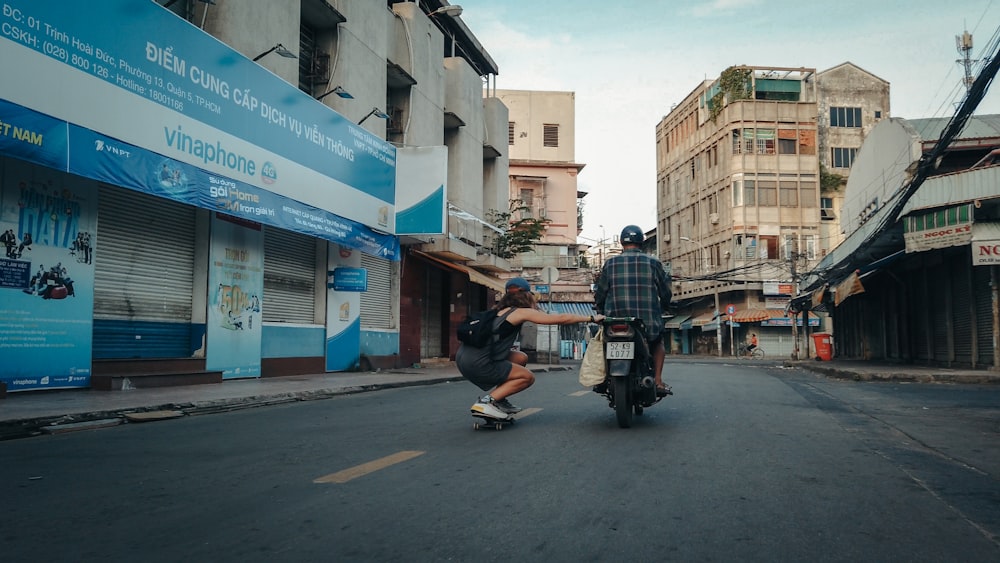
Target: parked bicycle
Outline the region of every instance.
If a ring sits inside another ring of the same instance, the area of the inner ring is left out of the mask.
[[[748,350],[748,344],[741,344],[738,351],[737,356],[739,358],[762,359],[765,357],[765,353],[759,346],[755,347],[752,351]]]

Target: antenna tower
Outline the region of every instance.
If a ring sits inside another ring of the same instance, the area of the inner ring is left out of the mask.
[[[961,58],[955,62],[962,64],[964,71],[963,83],[966,89],[967,93],[974,81],[972,74],[972,65],[978,61],[971,59],[970,56],[973,46],[973,37],[969,32],[965,31],[962,35],[956,37],[956,44],[957,50]]]

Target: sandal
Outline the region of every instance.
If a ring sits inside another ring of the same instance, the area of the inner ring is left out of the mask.
[[[659,384],[656,388],[656,393],[657,397],[663,397],[669,395],[673,395],[672,389],[668,385],[664,384]]]

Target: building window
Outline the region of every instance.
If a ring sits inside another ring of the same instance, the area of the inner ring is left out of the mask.
[[[744,201],[746,206],[756,206],[755,184],[755,180],[745,180],[743,194],[744,192]]]
[[[861,108],[857,107],[852,108],[846,107],[830,107],[830,127],[839,127],[860,128],[862,123],[861,118]]]
[[[796,251],[797,239],[797,235],[784,235],[784,242],[782,246],[782,258],[786,260],[793,260],[795,251]]]
[[[800,184],[800,206],[804,208],[815,208],[817,203],[816,196],[817,195],[815,182],[807,181],[802,181]]]
[[[833,206],[833,199],[826,197],[821,197],[820,202],[821,220],[834,220],[836,217],[834,213]]]
[[[778,259],[778,250],[779,240],[777,236],[766,236],[760,236],[758,252],[758,258],[763,260],[770,259]]]
[[[779,190],[780,205],[783,207],[799,207],[798,187],[797,182],[791,181],[781,181],[779,184],[780,192]]]
[[[874,116],[876,120],[879,119],[881,119],[882,113],[879,109],[874,112]]]
[[[744,196],[741,185],[741,181],[735,178],[732,183],[733,203],[733,207],[742,206],[743,204],[743,198]]]
[[[807,259],[811,260],[815,260],[817,256],[816,254],[817,244],[817,235],[804,235],[805,251],[805,255]]]
[[[298,61],[299,65],[298,88],[312,97],[317,85],[324,84],[328,79],[326,75],[328,57],[321,57],[316,51],[316,30],[304,23],[300,23],[300,29]]]
[[[831,159],[832,167],[837,168],[850,168],[855,160],[856,154],[858,149],[854,148],[834,147],[831,150]]]
[[[514,145],[515,135],[515,122],[508,122],[508,145]]]
[[[543,147],[559,147],[559,125],[555,124],[543,124]]]
[[[759,180],[757,182],[758,194],[758,205],[762,207],[776,207],[778,204],[776,181],[769,181]]]
[[[771,129],[756,129],[755,135],[756,145],[756,150],[757,154],[775,154],[775,130]]]

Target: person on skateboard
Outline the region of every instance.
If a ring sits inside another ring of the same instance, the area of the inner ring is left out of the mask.
[[[511,347],[519,337],[521,326],[525,321],[543,325],[559,325],[586,322],[600,322],[605,317],[601,315],[587,316],[569,313],[548,314],[538,309],[535,297],[530,291],[530,285],[523,278],[513,278],[507,282],[506,292],[497,305],[497,316],[493,321],[493,331],[496,335],[486,347],[479,348],[462,343],[456,353],[456,365],[464,377],[487,393],[478,399],[470,408],[471,413],[504,420],[521,410],[510,403],[508,397],[526,389],[534,383],[534,374],[526,367],[527,355]]]

